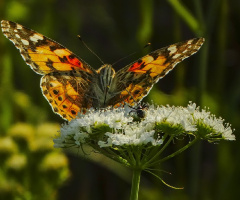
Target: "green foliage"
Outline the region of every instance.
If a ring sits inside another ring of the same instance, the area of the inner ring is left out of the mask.
[[[11,200],[24,199],[30,199],[34,200],[43,199],[56,199],[56,190],[69,176],[68,161],[65,155],[53,148],[53,143],[51,139],[56,131],[60,128],[55,124],[44,124],[37,126],[34,130],[34,127],[25,123],[18,123],[11,127],[5,136],[0,137],[0,191],[0,199],[7,199]]]

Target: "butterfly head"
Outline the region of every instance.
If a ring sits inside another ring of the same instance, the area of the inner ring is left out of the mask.
[[[100,76],[114,76],[115,74],[115,70],[113,69],[111,64],[105,64],[101,66],[97,71],[98,74],[100,74]]]

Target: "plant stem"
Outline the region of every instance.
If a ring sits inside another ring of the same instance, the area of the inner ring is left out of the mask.
[[[133,175],[132,180],[131,193],[130,200],[138,200],[138,196],[139,188],[140,181],[141,171],[143,170],[139,169],[133,169]]]
[[[150,155],[150,157],[149,155],[150,159],[148,157],[148,161],[146,163],[145,161],[144,169],[146,165],[147,167],[149,164],[150,163],[158,157],[159,157],[159,156],[165,149],[170,143],[173,139],[175,137],[171,136],[161,149],[160,152],[158,149],[158,152],[154,152],[154,155]]]
[[[191,146],[197,141],[198,141],[199,138],[197,136],[195,139],[190,142],[182,148],[166,157],[160,160],[160,162],[163,162],[179,154]]]

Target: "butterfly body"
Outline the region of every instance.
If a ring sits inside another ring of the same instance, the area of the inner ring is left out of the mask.
[[[95,84],[94,89],[94,95],[97,99],[96,103],[95,103],[94,107],[101,108],[106,107],[113,104],[114,103],[110,100],[116,95],[115,89],[116,87],[113,82],[115,75],[115,71],[112,67],[111,65],[107,64],[105,65],[104,65],[99,69],[97,70],[98,74],[97,80],[97,84]]]
[[[50,39],[43,35],[21,25],[7,20],[2,20],[1,23],[2,32],[8,39],[14,43],[15,47],[19,49],[20,53],[27,64],[38,74],[42,75],[40,86],[43,94],[50,104],[54,112],[58,114],[65,119],[68,120],[75,118],[78,112],[84,112],[91,107],[96,108],[102,108],[110,106],[115,107],[121,106],[122,104],[127,103],[132,106],[141,101],[149,92],[153,85],[175,67],[175,65],[198,51],[204,41],[204,38],[196,38],[182,42],[177,43],[157,50],[124,67],[120,70],[116,72],[111,65],[107,64],[103,65],[97,70],[94,69],[84,61],[62,45]]]

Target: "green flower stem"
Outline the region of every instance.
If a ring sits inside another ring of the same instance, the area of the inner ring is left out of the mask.
[[[110,155],[111,155],[115,158],[118,159],[119,157],[119,152],[116,152],[110,148],[106,147],[108,148],[104,148],[106,152]],[[129,161],[129,158],[121,151],[120,151],[123,156],[124,154],[124,159],[128,161]]]
[[[120,150],[119,148],[119,152],[118,156],[121,155],[121,157],[125,159],[129,164],[130,165],[131,165],[131,161],[132,161],[130,157],[126,155],[128,154],[124,153],[127,151],[124,150]],[[127,153],[128,153],[129,152],[127,152]]]
[[[175,136],[171,136],[165,144],[158,153],[159,156],[165,149],[173,139],[174,137]]]
[[[160,163],[165,161],[181,153],[188,148],[198,141],[199,139],[197,136],[196,138],[183,147],[177,151],[164,158],[160,160]]]
[[[161,149],[161,150],[156,153],[155,151],[153,157],[152,155],[148,156],[148,161],[144,164],[144,168],[146,165],[146,167],[150,166],[148,165],[151,164],[152,160],[153,161],[163,152],[173,139],[174,137],[175,136],[171,136]],[[149,158],[150,156],[150,160]]]
[[[132,149],[127,149],[128,154],[130,158],[130,162],[129,160],[130,165],[136,166],[134,165],[136,165],[136,160],[133,154]]]
[[[159,151],[159,149],[157,148],[149,148],[145,154],[149,156],[145,156],[143,160],[144,161],[142,162],[147,164],[149,162],[149,158],[151,158],[155,156],[157,154],[155,153],[161,152],[165,149],[166,147],[165,148],[166,143],[165,143],[164,147],[160,149],[164,149]],[[169,139],[168,138],[167,136],[169,135],[165,133],[163,137],[162,138],[164,144],[165,140]],[[167,142],[168,144],[170,141]]]
[[[141,173],[142,170],[140,169],[133,169],[132,185],[131,189],[131,193],[130,200],[138,200],[138,196],[139,188]]]
[[[95,149],[102,153],[103,154],[111,159],[115,160],[117,162],[121,163],[125,165],[128,165],[129,161],[128,159],[127,161],[127,157],[122,158],[122,157],[117,154],[109,148],[101,148],[97,145],[89,145],[91,146]]]
[[[141,165],[141,161],[142,149],[141,147],[138,147],[134,149],[135,159],[136,157],[136,163],[137,165]]]
[[[117,154],[113,151],[108,148],[106,148],[107,155],[105,155],[112,159],[127,166],[129,166],[130,162],[130,159],[126,156],[119,156],[119,154]],[[122,153],[121,153],[121,155],[126,155]],[[112,151],[112,155],[111,153]]]

